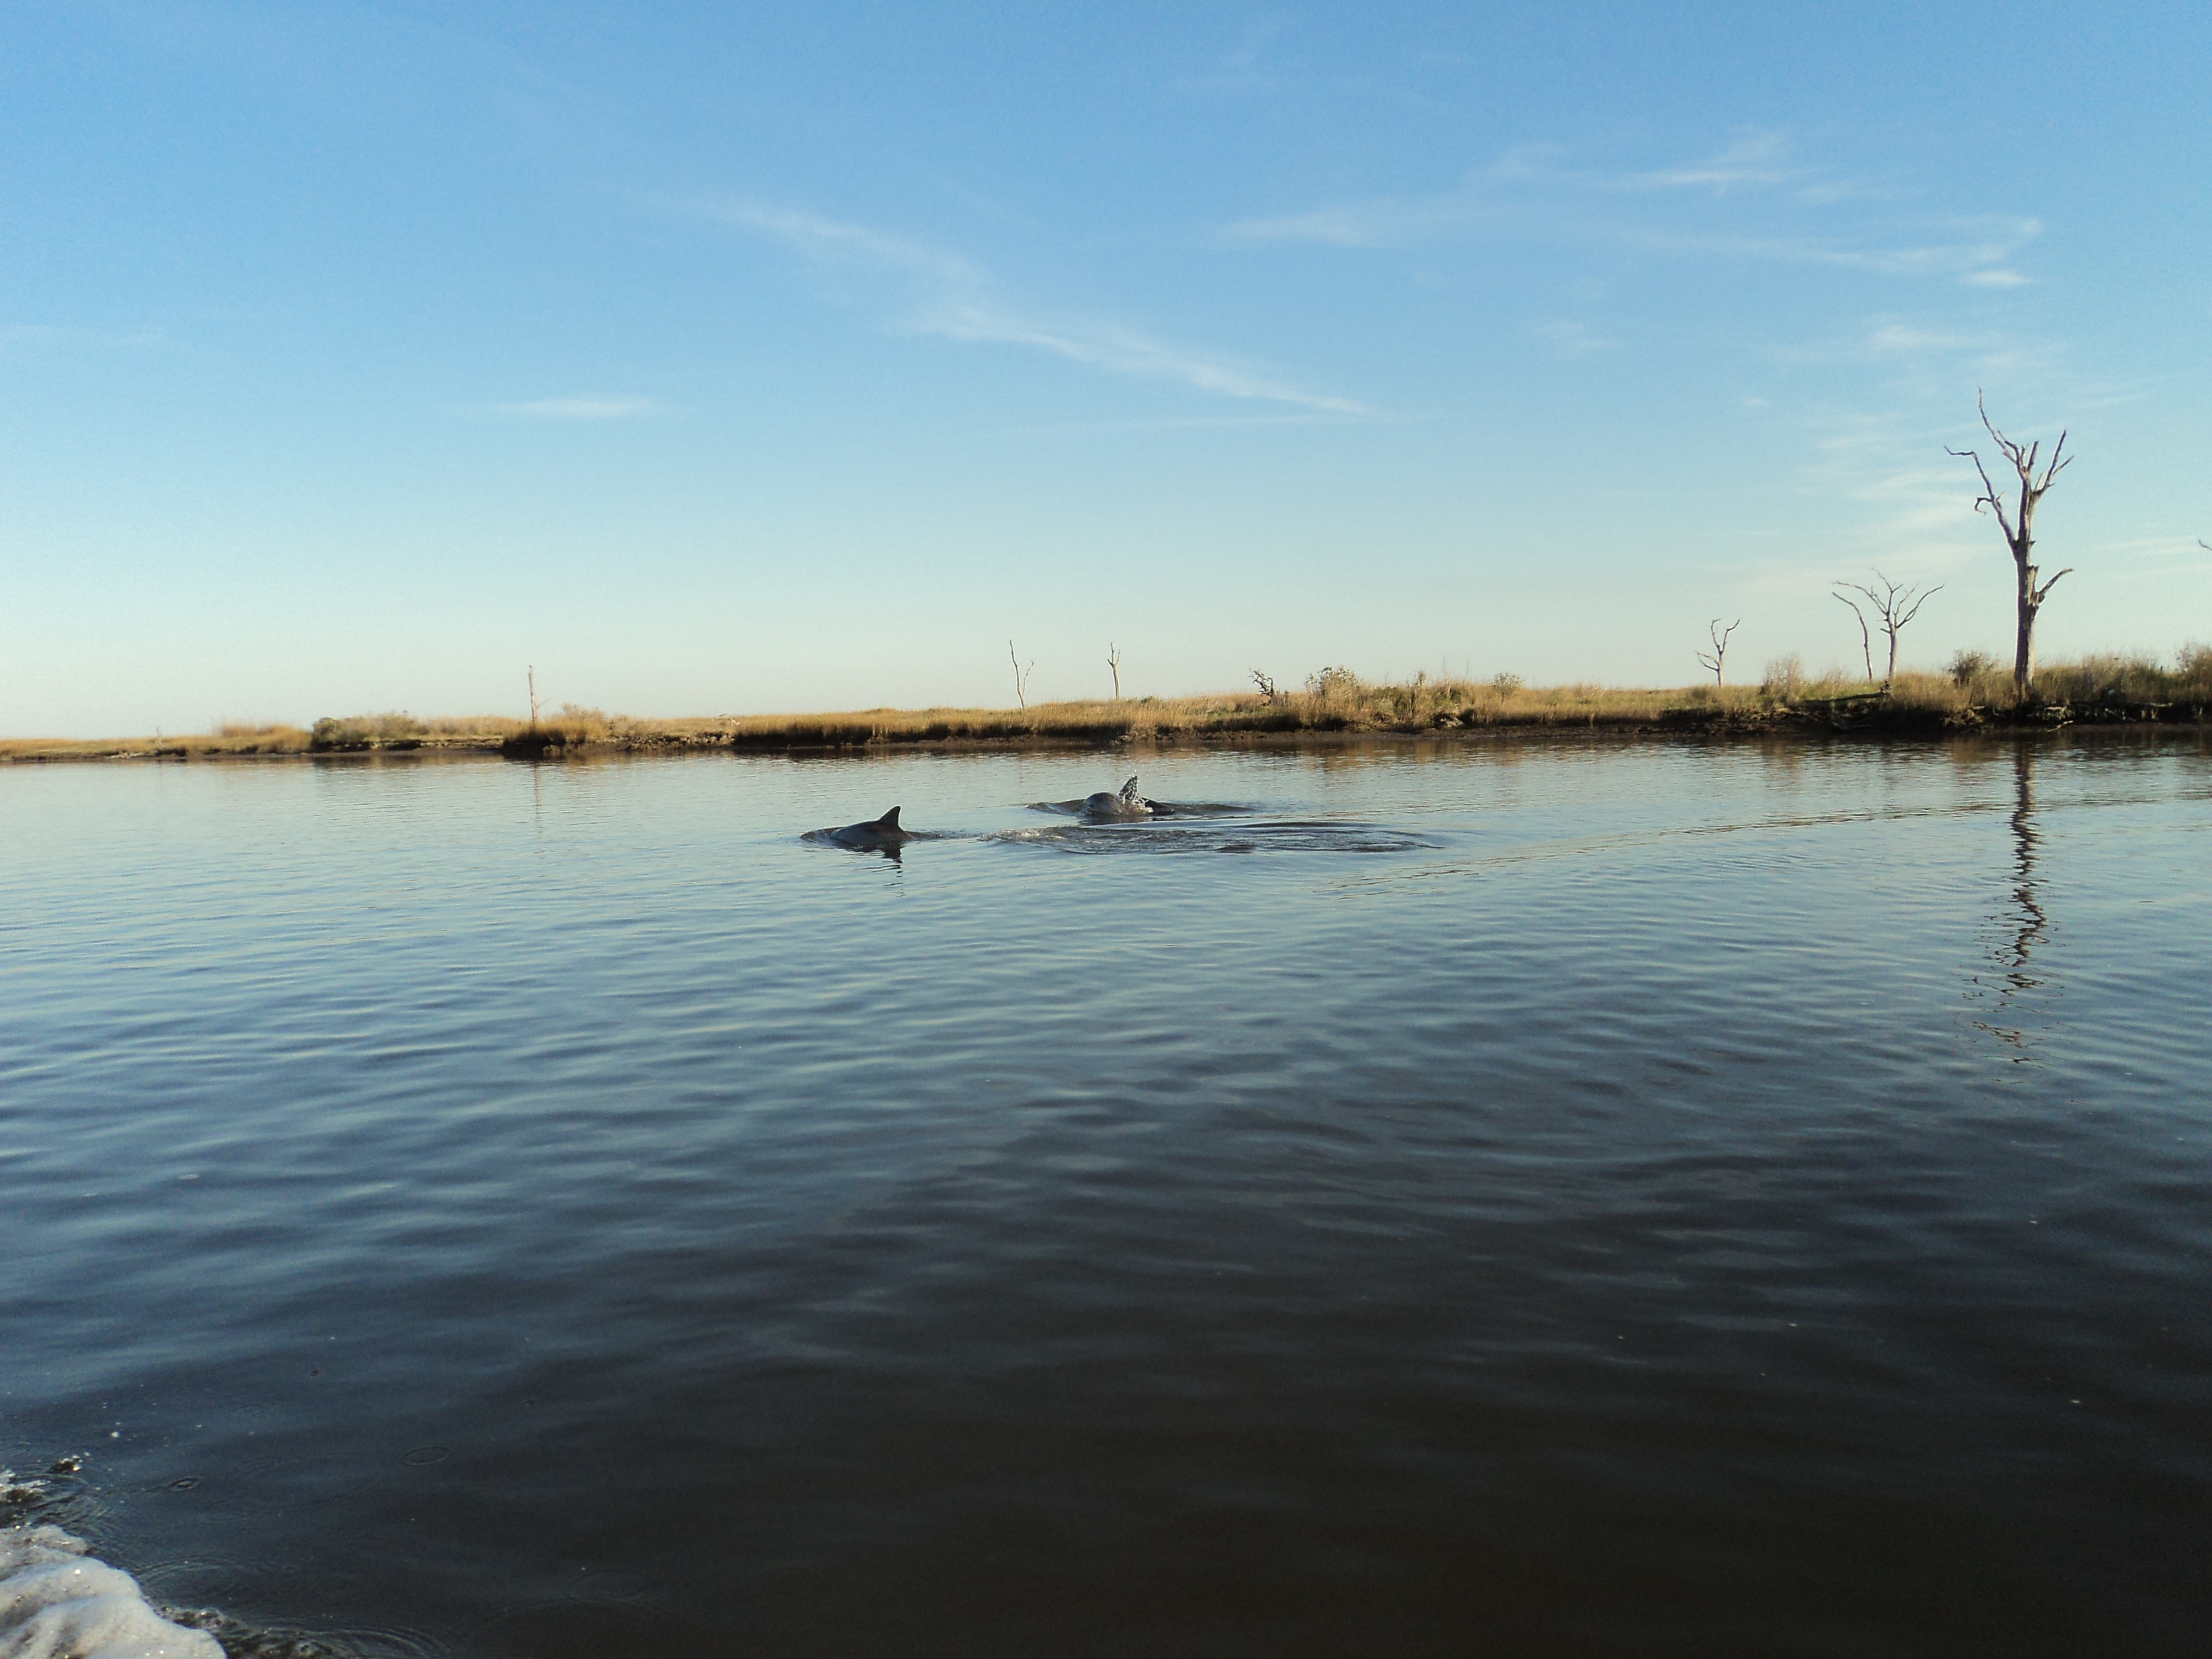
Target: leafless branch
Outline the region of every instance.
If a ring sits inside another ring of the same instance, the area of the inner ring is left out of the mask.
[[[1270,676],[1255,668],[1251,672],[1252,678],[1265,699],[1270,702],[1275,702],[1279,695],[1277,686]]]
[[[1929,598],[1942,589],[1942,585],[1917,592],[1911,584],[1901,584],[1886,577],[1877,568],[1874,577],[1881,586],[1880,591],[1867,584],[1839,583],[1866,597],[1880,622],[1881,629],[1887,635],[1889,648],[1885,686],[1894,679],[1899,647],[1899,636]],[[1867,626],[1864,616],[1860,616],[1863,636]],[[1869,659],[1868,678],[1872,678]]]
[[[1012,664],[1018,704],[1023,709],[1026,708],[1025,693],[1027,679],[1033,672],[1035,664],[1033,659],[1025,671],[1014,650],[1013,641],[1009,639],[1010,660]]]
[[[1113,679],[1114,698],[1117,702],[1121,698],[1118,673],[1119,665],[1118,646],[1110,641],[1108,659]]]
[[[1725,629],[1721,627],[1719,619],[1716,617],[1709,624],[1709,635],[1713,648],[1710,653],[1703,652],[1695,654],[1702,665],[1715,673],[1717,686],[1723,684],[1723,671],[1725,654],[1729,636],[1741,626],[1741,618],[1730,623]]]
[[[2038,488],[2039,495],[2048,489],[2057,472],[2071,463],[2071,457],[2060,459],[2068,433],[2066,429],[2062,429],[2059,438],[2053,449],[2050,463]]]
[[[1896,619],[1897,624],[1900,629],[1912,620],[1926,600],[1942,589],[1943,585],[1939,584],[1917,596],[1910,605],[1900,611]]]
[[[2014,531],[2003,503],[1997,496],[1996,488],[1976,450],[1959,451],[1947,447],[1947,453],[1955,457],[1970,459],[1976,466],[1984,487],[1984,493],[1974,503],[1977,513],[1986,507],[1994,512],[2008,544],[2014,540]]]
[[[1844,603],[1850,609],[1862,630],[1863,642],[1863,657],[1867,681],[1871,684],[1873,680],[1871,664],[1870,630],[1867,618],[1856,602],[1846,593],[1838,591],[1832,593],[1832,597]],[[1837,586],[1840,587],[1847,585],[1839,582]]]
[[[2041,585],[2033,593],[2034,603],[2039,606],[2051,589],[2063,576],[2072,573],[2074,568],[2069,567],[2063,568]]]

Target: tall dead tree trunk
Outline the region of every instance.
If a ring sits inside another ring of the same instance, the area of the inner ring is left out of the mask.
[[[2038,612],[2053,586],[2072,569],[2067,567],[2038,585],[2039,568],[2031,562],[2033,518],[2038,506],[2057,475],[2072,458],[2060,459],[2067,434],[2063,430],[2039,481],[2035,474],[2040,441],[2023,447],[1996,429],[1978,392],[1978,406],[1984,426],[2019,477],[2017,507],[2009,514],[1977,451],[1946,450],[1950,454],[1973,460],[1984,490],[1975,504],[1978,513],[1986,507],[1994,514],[2016,565],[2016,650],[2014,671],[2015,696],[2023,702],[2032,699],[2034,667],[2033,630]]]

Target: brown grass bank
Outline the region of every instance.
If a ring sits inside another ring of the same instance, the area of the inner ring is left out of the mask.
[[[2008,725],[2045,726],[2071,723],[2204,722],[2212,696],[2212,648],[2184,651],[2170,668],[2146,658],[2107,655],[2052,665],[2040,675],[2041,702],[2013,708],[2008,677],[1989,665],[1963,661],[1952,674],[1903,673],[1887,689],[1838,678],[1807,679],[1790,659],[1776,662],[1759,685],[1628,690],[1584,684],[1528,688],[1510,675],[1480,682],[1419,676],[1404,683],[1368,683],[1340,669],[1323,670],[1299,690],[1051,703],[1016,710],[947,708],[644,720],[570,704],[536,725],[504,715],[421,720],[400,711],[319,720],[311,726],[227,724],[204,735],[100,740],[0,738],[0,760],[240,758],[400,751],[496,751],[533,757],[577,750],[799,750],[1260,740],[1302,733],[1471,733],[1578,730],[1627,735],[1741,732],[1931,734]]]

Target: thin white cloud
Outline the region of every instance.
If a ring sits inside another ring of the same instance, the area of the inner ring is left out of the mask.
[[[1855,269],[1890,276],[1938,276],[1955,273],[1970,281],[1972,270],[1990,261],[2008,258],[2041,229],[2032,218],[1992,223],[1987,221],[1956,222],[1942,228],[1964,234],[1960,239],[1869,246],[1816,238],[1684,233],[1628,227],[1607,227],[1602,234],[1657,252],[1713,255],[1775,263]]]
[[[106,349],[157,348],[167,344],[166,337],[157,330],[145,330],[119,334],[73,326],[44,324],[15,323],[0,325],[0,352],[45,347],[74,347]]]
[[[600,421],[630,419],[664,413],[666,406],[653,398],[631,396],[605,396],[599,397],[563,397],[468,405],[458,412],[466,415],[550,420]]]
[[[1428,198],[1385,198],[1282,216],[1243,221],[1228,227],[1223,235],[1231,243],[1316,243],[1350,247],[1394,246],[1470,224],[1474,218],[1474,203],[1457,194]]]
[[[1792,162],[1792,148],[1784,134],[1747,133],[1711,156],[1651,170],[1608,171],[1572,165],[1568,153],[1555,146],[1519,146],[1469,173],[1453,189],[1421,195],[1378,197],[1232,222],[1219,233],[1230,245],[1308,244],[1363,248],[1402,246],[1460,236],[1610,241],[1669,254],[1851,269],[1892,276],[1948,276],[1986,287],[2014,286],[2029,280],[2008,264],[2042,228],[2032,217],[1987,216],[1855,226],[1814,234],[1770,228],[1777,220],[1880,199],[1884,192]],[[1698,196],[1721,205],[1693,206]]]
[[[1935,380],[1955,380],[1961,370],[1972,370],[1969,378],[1988,383],[2008,382],[2022,374],[2045,371],[2065,353],[2065,342],[2041,337],[2021,337],[1984,331],[1959,331],[1892,317],[1874,317],[1846,331],[1790,344],[1766,348],[1762,355],[1779,368],[1799,368],[1850,363],[1880,365],[1886,372],[1904,377],[1893,384],[1929,388]]]
[[[883,301],[896,328],[963,343],[1006,344],[1037,349],[1115,374],[1170,381],[1224,396],[1284,404],[1328,413],[1355,416],[1369,412],[1354,400],[1310,392],[1244,363],[1163,341],[1132,326],[1098,319],[1050,314],[1011,295],[988,270],[961,254],[915,240],[797,210],[747,203],[693,204],[691,210],[744,230],[778,239],[830,274],[890,281],[892,292]]]
[[[1529,333],[1553,347],[1560,356],[1573,359],[1587,359],[1616,349],[1620,342],[1598,335],[1585,324],[1568,319],[1530,325]]]
[[[897,270],[949,289],[983,287],[989,280],[981,268],[957,253],[863,226],[830,220],[811,213],[743,202],[718,202],[699,205],[696,210],[733,226],[779,238],[810,258],[825,264],[860,264]]]
[[[1785,136],[1776,131],[1746,134],[1718,153],[1704,161],[1628,176],[1628,182],[1646,187],[1703,189],[1719,193],[1747,186],[1777,186],[1810,177],[1808,172],[1787,165],[1791,146]]]
[[[1888,323],[1873,329],[1867,342],[1876,351],[1889,352],[1962,349],[1978,343],[1962,336],[1918,328],[1907,324]]]

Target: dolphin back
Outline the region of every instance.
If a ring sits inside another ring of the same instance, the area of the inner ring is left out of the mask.
[[[1099,792],[1086,798],[1081,805],[1084,815],[1094,820],[1127,821],[1151,817],[1153,805],[1137,793],[1135,788],[1137,779],[1133,776],[1115,793]]]

